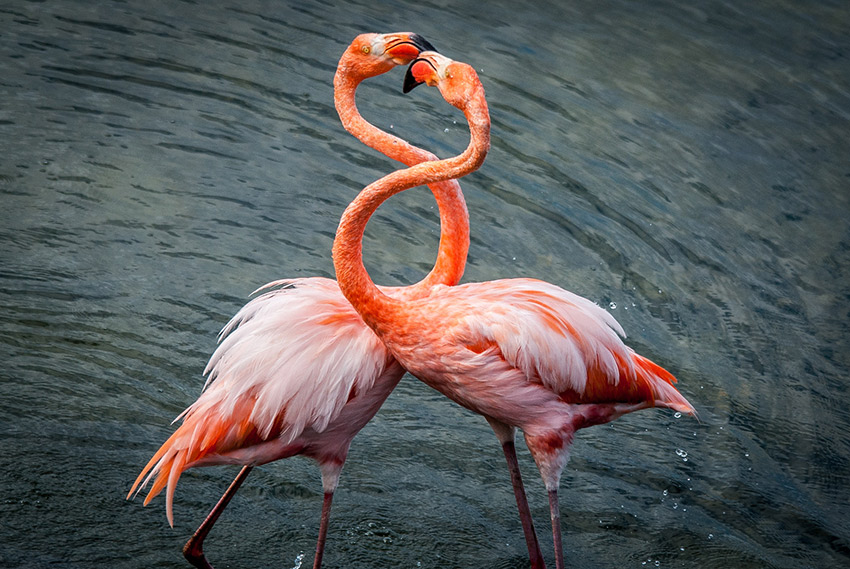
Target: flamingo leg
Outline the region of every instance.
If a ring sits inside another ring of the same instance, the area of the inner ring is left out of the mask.
[[[203,542],[223,511],[254,466],[243,466],[239,473],[202,523],[187,542],[183,549],[183,555],[191,565],[199,569],[214,569],[206,559],[203,550]]]
[[[532,569],[545,569],[545,564],[534,527],[518,463],[514,440],[503,441],[502,447],[507,461],[522,526],[527,546]]]
[[[321,517],[319,531],[316,548],[316,552],[313,567],[313,569],[320,569],[322,561],[323,554],[327,533],[333,496],[333,491],[325,491],[324,496]]]
[[[559,505],[557,489],[548,491],[550,510],[550,514],[554,544],[556,569],[564,569],[564,565],[562,545],[561,535]]]

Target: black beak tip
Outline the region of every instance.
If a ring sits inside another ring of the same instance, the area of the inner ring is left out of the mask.
[[[423,82],[417,80],[413,75],[411,71],[413,64],[412,62],[405,74],[403,85],[403,93],[408,93]]]
[[[412,43],[422,51],[432,51],[437,52],[438,50],[429,42],[425,38],[419,34],[413,33],[409,38]]]
[[[417,81],[416,79],[410,71],[414,64],[410,64],[410,67],[407,68],[407,71],[404,75],[404,83],[401,88],[401,93],[409,93],[417,87],[422,84],[422,81]]]

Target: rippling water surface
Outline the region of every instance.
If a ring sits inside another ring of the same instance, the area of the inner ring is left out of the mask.
[[[226,467],[190,470],[177,489],[175,530],[166,525],[161,497],[148,507],[123,498],[141,466],[173,429],[168,422],[197,397],[216,333],[258,285],[284,276],[333,275],[329,251],[339,214],[362,186],[396,167],[344,133],[333,109],[331,79],[340,53],[360,31],[418,30],[449,56],[474,64],[485,84],[493,118],[493,149],[483,168],[463,181],[472,217],[473,242],[465,281],[527,275],[548,280],[606,305],[630,334],[629,344],[677,373],[683,393],[699,407],[701,422],[653,409],[580,433],[561,485],[565,547],[571,567],[846,567],[850,562],[850,396],[848,392],[848,316],[850,312],[850,74],[850,16],[844,2],[660,2],[535,3],[533,8],[510,2],[352,2],[340,7],[324,2],[7,2],[0,5],[0,383],[1,488],[0,563],[3,567],[186,567],[179,549],[236,472]],[[501,451],[485,422],[407,377],[355,442],[336,496],[325,567],[526,568],[526,555]],[[221,567],[311,566],[322,488],[314,463],[295,458],[255,470],[209,539],[207,554]],[[439,228],[431,195],[417,188],[386,203],[367,231],[367,263],[376,280],[387,285],[417,281],[433,262]],[[464,147],[467,135],[462,116],[427,88],[400,95],[401,70],[362,86],[360,108],[375,123],[447,157]],[[545,492],[524,446],[520,457],[545,553],[552,563]]]

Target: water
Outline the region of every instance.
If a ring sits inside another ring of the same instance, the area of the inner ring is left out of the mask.
[[[850,15],[842,2],[657,3],[608,1],[570,7],[554,2],[521,8],[515,2],[363,3],[181,2],[10,2],[0,6],[0,303],[2,481],[0,567],[186,567],[179,549],[236,472],[223,466],[189,472],[178,487],[175,530],[167,527],[161,498],[148,507],[122,499],[138,471],[172,429],[168,422],[197,396],[216,333],[258,285],[284,276],[333,275],[329,252],[338,216],[358,190],[395,166],[343,133],[332,107],[331,78],[341,50],[361,31],[417,30],[448,55],[479,68],[493,115],[493,149],[483,169],[464,180],[474,232],[466,281],[513,276],[537,276],[589,297],[612,311],[630,334],[630,344],[675,372],[702,422],[660,411],[642,412],[580,434],[561,486],[565,548],[572,567],[846,567],[850,558],[850,397],[848,391],[850,112]],[[407,377],[354,445],[337,494],[325,567],[527,567],[525,550],[500,450],[484,422]],[[311,563],[322,493],[318,471],[308,460],[294,459],[256,469],[212,534],[206,549],[217,567],[294,567]],[[438,224],[429,193],[419,188],[391,200],[368,227],[366,260],[375,279],[385,284],[412,283],[433,263]],[[467,140],[462,117],[425,87],[403,97],[399,70],[363,85],[360,109],[376,123],[448,157]],[[552,564],[545,493],[523,445],[519,454],[545,554]]]

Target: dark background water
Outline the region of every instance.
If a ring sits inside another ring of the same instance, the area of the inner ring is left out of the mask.
[[[846,567],[850,562],[850,398],[848,394],[850,266],[850,17],[846,2],[601,2],[589,3],[443,2],[115,2],[6,0],[0,7],[0,484],[0,567],[185,567],[179,549],[235,474],[235,468],[198,469],[185,475],[177,491],[175,530],[167,527],[161,497],[148,507],[123,498],[138,471],[173,428],[168,422],[198,396],[216,333],[258,285],[282,277],[333,274],[329,251],[339,214],[361,187],[396,167],[344,133],[333,110],[331,79],[342,49],[360,32],[412,30],[423,34],[448,56],[474,64],[485,84],[493,118],[493,149],[483,168],[463,181],[472,217],[472,247],[465,281],[527,275],[548,280],[607,306],[630,334],[629,344],[674,371],[702,422],[650,410],[580,433],[561,487],[565,548],[572,567]],[[336,496],[325,567],[527,567],[525,550],[500,449],[484,422],[407,377],[354,444]],[[256,469],[218,525],[207,546],[211,560],[222,567],[293,567],[311,564],[322,492],[318,471],[308,460],[294,459]],[[416,188],[384,205],[367,233],[367,262],[376,280],[387,285],[417,281],[433,262],[439,225],[429,193]],[[379,125],[447,157],[464,147],[467,135],[462,116],[427,88],[401,96],[401,70],[364,84],[359,99],[363,113]],[[545,553],[552,563],[545,493],[524,445],[520,457]]]

